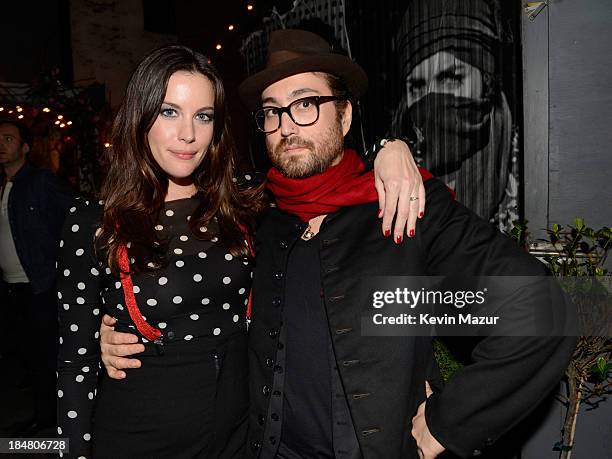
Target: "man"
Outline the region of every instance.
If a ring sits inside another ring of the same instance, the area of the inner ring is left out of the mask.
[[[253,314],[249,331],[251,404],[248,450],[251,458],[290,458],[433,458],[447,449],[464,456],[476,455],[516,423],[558,382],[569,360],[575,340],[559,338],[486,338],[474,349],[476,363],[459,371],[443,390],[428,397],[431,387],[440,387],[429,336],[364,336],[361,331],[361,316],[373,307],[361,293],[361,282],[375,276],[407,276],[446,275],[461,270],[474,275],[543,274],[543,266],[454,200],[447,188],[435,179],[427,180],[428,210],[418,230],[397,247],[377,230],[375,190],[354,151],[344,149],[343,140],[351,125],[352,98],[358,97],[366,90],[367,78],[361,68],[349,59],[331,52],[328,44],[315,34],[296,30],[283,30],[272,33],[266,69],[248,78],[239,89],[244,102],[254,113],[258,128],[264,132],[273,169],[269,172],[267,185],[277,202],[262,219],[255,240],[257,266],[253,286]],[[511,298],[524,309],[533,306],[529,299]]]
[[[0,272],[2,276],[0,283],[2,326],[0,353],[2,357],[2,365],[6,373],[16,377],[22,370],[26,373],[23,380],[15,381],[14,391],[32,385],[36,401],[35,419],[22,419],[10,409],[2,411],[7,418],[0,423],[2,430],[12,435],[19,433],[26,421],[32,422],[31,429],[55,425],[55,378],[57,339],[57,324],[55,278],[55,262],[64,216],[74,197],[73,192],[50,172],[36,168],[26,160],[32,146],[32,135],[25,125],[12,119],[0,120]],[[10,392],[12,400],[18,392]]]

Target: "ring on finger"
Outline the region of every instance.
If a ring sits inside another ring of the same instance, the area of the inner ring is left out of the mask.
[[[409,199],[409,201],[414,202],[412,201],[416,201],[420,198],[413,196],[412,195]]]

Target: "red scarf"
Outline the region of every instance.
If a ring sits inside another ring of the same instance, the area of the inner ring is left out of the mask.
[[[375,187],[374,172],[370,171],[363,173],[365,166],[355,151],[351,149],[345,149],[343,157],[339,164],[331,167],[322,173],[304,179],[293,179],[283,176],[279,170],[273,167],[269,171],[267,175],[267,187],[275,196],[277,205],[280,209],[298,216],[302,221],[306,222],[317,216],[337,212],[341,207],[357,205],[377,201],[378,197]],[[426,169],[418,168],[424,182],[433,177]]]

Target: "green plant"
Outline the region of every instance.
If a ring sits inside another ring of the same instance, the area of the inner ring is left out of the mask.
[[[612,228],[604,227],[597,230],[586,226],[582,218],[576,218],[573,225],[565,227],[555,223],[547,230],[548,240],[544,241],[548,246],[543,252],[540,248],[535,251],[554,275],[568,279],[563,285],[564,289],[576,306],[579,322],[583,324],[582,329],[597,330],[587,336],[579,337],[571,362],[566,371],[567,393],[560,398],[567,408],[561,439],[552,449],[560,451],[560,459],[570,459],[574,443],[574,438],[579,410],[581,404],[589,405],[589,409],[594,409],[612,393],[612,340],[606,328],[610,325],[610,292],[611,278],[604,266],[608,253],[612,247]],[[527,222],[514,222],[514,227],[509,235],[523,247],[527,247],[529,240]],[[530,246],[537,247],[537,243]]]

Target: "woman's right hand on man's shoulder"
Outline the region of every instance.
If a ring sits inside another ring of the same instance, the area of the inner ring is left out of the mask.
[[[119,380],[125,378],[126,374],[122,369],[135,368],[139,368],[141,364],[140,360],[126,357],[143,352],[145,348],[143,344],[139,342],[138,337],[134,334],[118,332],[113,329],[117,319],[105,314],[103,317],[100,329],[100,339],[101,355],[102,361],[110,378]]]

